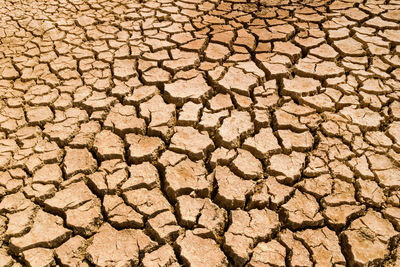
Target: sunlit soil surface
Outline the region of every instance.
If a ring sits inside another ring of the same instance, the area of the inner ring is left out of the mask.
[[[400,1],[340,1],[218,0],[100,1],[96,0],[22,1],[0,0],[0,266],[183,266],[399,266],[400,260],[400,141]]]

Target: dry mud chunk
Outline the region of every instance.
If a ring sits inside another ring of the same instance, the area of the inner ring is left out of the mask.
[[[209,106],[212,111],[216,112],[227,109],[231,109],[235,106],[233,106],[231,98],[229,94],[218,94],[209,100]]]
[[[17,71],[11,63],[11,61],[6,59],[2,59],[1,62],[0,72],[0,76],[2,79],[13,80],[11,79],[16,79],[19,77],[19,73]]]
[[[384,204],[386,197],[385,197],[383,189],[379,187],[379,185],[374,181],[373,181],[358,179],[356,183],[357,191],[358,198],[361,203],[365,203],[374,206],[379,207]]]
[[[220,249],[218,244],[214,240],[210,239],[205,239],[195,235],[191,231],[187,231],[176,240],[175,245],[185,265],[189,266],[198,267],[203,267],[207,266],[212,267],[217,267],[228,266],[228,261],[225,255]]]
[[[251,34],[245,29],[242,29],[238,30],[238,36],[235,41],[235,44],[240,45],[246,46],[248,49],[253,50],[255,49],[256,42],[255,37]]]
[[[93,146],[95,150],[97,155],[101,160],[118,159],[124,159],[124,144],[121,138],[112,132],[108,130],[103,130],[95,136]]]
[[[390,169],[394,167],[394,165],[391,159],[386,155],[380,154],[369,153],[368,152],[367,157],[371,171],[377,171]]]
[[[197,195],[201,197],[205,197],[210,195],[212,188],[213,179],[211,175],[207,175],[207,171],[202,161],[198,161],[194,162],[188,159],[187,159],[180,162],[174,166],[168,166],[165,171],[165,189],[168,196],[175,202],[177,197],[181,195],[185,195],[189,194],[193,192]]]
[[[313,261],[318,265],[322,266],[326,266],[347,265],[344,256],[342,255],[341,248],[339,245],[339,240],[335,233],[326,227],[320,229],[316,230],[307,229],[301,232],[297,232],[295,235],[299,240],[303,241],[303,244],[310,249]]]
[[[166,244],[151,253],[149,253],[145,254],[144,259],[143,257],[142,263],[144,267],[153,267],[166,266],[170,266],[178,262],[177,261],[173,248],[168,244]]]
[[[398,235],[390,222],[382,218],[380,214],[370,209],[364,216],[357,219],[352,222],[347,230],[341,233],[341,238],[346,249],[344,251],[349,259],[351,264],[356,265],[367,265],[371,263],[378,263],[380,262],[389,255],[389,249],[388,247],[391,239]]]
[[[117,104],[111,109],[104,122],[104,128],[114,131],[121,136],[130,133],[137,133],[144,134],[146,126],[145,121],[141,118],[136,118],[136,111],[134,106],[125,105]]]
[[[220,206],[229,209],[243,208],[247,197],[252,193],[255,184],[253,181],[247,180],[242,179],[231,172],[228,167],[217,166],[215,170],[215,178],[217,182],[218,187],[218,191],[216,196],[214,200]]]
[[[55,89],[50,88],[48,85],[36,85],[29,88],[28,92],[24,95],[24,99],[27,103],[31,105],[35,105],[44,106],[49,105],[55,101],[58,97],[58,91]]]
[[[286,204],[282,205],[282,214],[285,219],[288,223],[291,229],[295,229],[304,228],[308,226],[320,226],[323,222],[323,218],[319,211],[320,208],[318,203],[314,197],[308,194],[302,193],[298,190],[296,190],[293,197],[289,200]]]
[[[148,216],[152,216],[161,212],[169,210],[172,208],[171,206],[160,190],[157,188],[150,190],[143,188],[139,188],[139,189],[127,191],[123,193],[123,197],[128,204],[134,208],[143,215]]]
[[[232,93],[234,101],[236,104],[239,110],[250,110],[253,104],[252,100],[250,97],[241,95],[237,93],[234,92]]]
[[[212,89],[206,82],[202,75],[197,75],[196,77],[188,80],[178,80],[173,83],[165,85],[165,97],[167,101],[175,104],[180,108],[185,102],[191,101],[196,103],[200,103],[211,94]]]
[[[292,193],[295,189],[292,187],[286,186],[282,184],[278,183],[275,177],[270,176],[265,180],[262,181],[261,185],[257,185],[255,192],[251,197],[249,204],[249,208],[264,208],[270,206],[274,209],[276,209],[286,201],[287,201]]]
[[[51,141],[54,141],[58,143],[56,144],[62,144],[64,145],[70,142],[75,134],[77,134],[79,130],[78,124],[76,120],[72,118],[68,118],[64,120],[59,122],[46,123],[45,126],[43,133],[47,136],[48,136]]]
[[[389,137],[384,133],[379,131],[370,131],[365,134],[366,141],[376,146],[389,147],[391,147],[393,143]]]
[[[214,43],[209,43],[205,51],[205,57],[211,61],[220,61],[228,57],[230,53],[229,49],[226,47],[222,45]]]
[[[20,237],[14,237],[10,239],[10,245],[11,249],[17,253],[33,248],[38,247],[52,248],[58,246],[65,241],[70,237],[72,232],[68,230],[63,227],[63,219],[59,217],[49,214],[41,210],[39,210],[36,215],[32,227],[28,233]]]
[[[312,78],[305,78],[296,76],[295,78],[291,80],[287,79],[283,79],[283,87],[282,92],[283,94],[291,96],[295,98],[302,96],[306,96],[308,95],[317,93],[321,86],[321,82]]]
[[[361,91],[363,91],[367,93],[379,95],[383,94],[387,94],[392,92],[392,89],[381,80],[379,79],[373,79],[369,78],[362,82],[362,86],[360,88]]]
[[[174,166],[180,162],[188,158],[187,157],[187,156],[183,154],[181,154],[168,150],[166,150],[160,157],[157,162],[159,167],[164,171],[169,166]]]
[[[335,111],[335,103],[328,94],[324,93],[325,94],[319,94],[311,96],[307,96],[299,98],[300,103],[304,104],[316,109],[318,112],[329,111]]]
[[[399,207],[400,205],[400,190],[392,190],[387,197],[387,203],[395,207]]]
[[[269,160],[270,165],[268,167],[268,172],[272,175],[281,175],[282,178],[278,179],[290,183],[292,183],[298,179],[301,175],[301,171],[304,165],[306,155],[302,153],[297,152],[293,152],[289,155],[281,154],[273,155]]]
[[[322,199],[321,203],[325,206],[337,206],[343,204],[356,204],[355,195],[355,189],[352,183],[351,183],[337,179],[334,179],[332,189],[330,194]]]
[[[126,80],[130,77],[133,76],[135,76],[136,72],[135,67],[135,60],[129,59],[116,59],[113,63],[113,68],[114,76],[119,79]]]
[[[248,150],[255,156],[261,159],[269,158],[269,155],[274,154],[280,152],[281,148],[279,145],[277,140],[273,133],[272,128],[263,128],[253,137],[248,137],[243,144],[243,148]]]
[[[95,198],[96,197],[85,184],[83,181],[78,183],[74,183],[68,186],[64,189],[56,193],[54,197],[49,199],[45,201],[45,206],[49,209],[55,211],[64,211],[71,208],[75,208]]]
[[[345,118],[349,119],[350,122],[356,125],[360,126],[361,129],[368,130],[377,130],[379,127],[383,119],[379,113],[373,111],[368,108],[356,109],[352,107],[344,107],[340,112]]]
[[[214,149],[214,143],[209,137],[208,133],[201,133],[197,130],[191,127],[175,127],[175,132],[171,139],[171,143],[169,149],[170,149],[179,153],[183,153],[188,154],[189,157],[194,160],[204,159],[207,153],[213,149]]]
[[[114,195],[105,195],[104,197],[103,204],[104,210],[107,216],[107,218],[112,225],[117,228],[138,227],[143,227],[143,216],[137,212],[129,206],[124,203],[123,199],[118,196]]]
[[[274,122],[280,130],[281,129],[290,129],[294,131],[304,131],[309,130],[307,126],[300,122],[299,118],[297,116],[286,111],[281,109],[278,109],[278,110],[274,112]]]
[[[45,184],[33,183],[23,188],[25,194],[30,198],[34,198],[36,201],[41,202],[50,197],[53,196],[57,189],[56,189],[55,185],[51,184]]]
[[[236,157],[237,153],[235,150],[229,150],[223,147],[219,147],[212,152],[211,157],[209,163],[213,169],[218,165],[227,165]]]
[[[301,56],[301,49],[292,43],[290,42],[274,42],[274,47],[273,51],[279,53],[279,54],[283,54],[289,56],[293,61]]]
[[[129,134],[124,138],[129,145],[129,160],[134,163],[141,163],[145,161],[152,161],[156,160],[160,151],[164,149],[165,146],[163,141],[157,137],[151,137],[133,134]]]
[[[336,160],[332,161],[328,164],[328,165],[331,171],[333,177],[345,181],[349,182],[353,182],[354,180],[354,174],[352,170],[344,163]]]
[[[398,24],[397,23],[385,20],[383,20],[380,16],[376,16],[376,17],[370,19],[365,22],[365,25],[375,28],[382,29],[390,28],[394,29],[398,28]]]
[[[308,179],[304,179],[297,184],[295,185],[300,188],[305,192],[312,195],[318,199],[328,195],[332,190],[333,180],[330,174],[324,174]]]
[[[223,119],[229,116],[229,114],[228,110],[223,110],[219,112],[213,113],[209,110],[206,108],[204,108],[200,123],[199,122],[200,129],[205,130],[211,133],[214,133],[215,131],[221,124],[222,119]]]
[[[355,8],[350,8],[342,11],[345,16],[352,20],[359,21],[361,21],[369,17],[368,16],[368,15],[362,11],[358,8],[354,7]],[[337,3],[339,3],[338,1]]]
[[[331,207],[329,206],[324,209],[322,213],[326,220],[327,224],[331,227],[336,230],[339,230],[343,228],[348,222],[350,220],[355,217],[359,215],[365,210],[365,206],[360,206],[344,204],[343,205]]]
[[[91,95],[84,101],[81,104],[83,107],[91,112],[99,111],[103,110],[107,110],[118,100],[114,97],[109,97],[103,92],[92,91]]]
[[[248,265],[249,267],[264,266],[273,266],[282,267],[286,266],[285,260],[286,256],[286,248],[277,241],[273,240],[267,243],[263,242],[257,244],[257,245],[254,249],[253,254],[250,261]]]
[[[148,126],[149,134],[159,136],[165,139],[169,139],[172,134],[170,127],[174,125],[176,121],[176,114],[175,105],[171,104],[166,104],[163,99],[160,95],[156,95],[149,100],[145,102],[140,104],[139,108],[141,116],[150,122]]]
[[[0,202],[0,211],[1,213],[5,212],[10,213],[14,213],[25,210],[26,209],[32,206],[33,204],[30,200],[26,198],[22,192],[18,192],[16,193],[7,195],[3,197],[2,198]]]
[[[148,70],[143,73],[143,79],[145,82],[145,84],[152,85],[156,84],[165,83],[169,81],[171,77],[171,74],[165,70],[162,69],[157,67],[155,67]]]
[[[391,123],[388,129],[388,135],[393,139],[396,144],[400,144],[400,122],[396,121]]]
[[[63,181],[61,168],[56,164],[47,164],[40,168],[40,169],[36,170],[33,176],[33,183],[41,183],[45,184],[49,183],[56,184],[56,185],[62,182]]]
[[[62,160],[63,155],[64,157],[64,150],[58,147],[58,145],[54,142],[49,142],[46,140],[40,140],[36,145],[34,149],[34,151],[40,154],[39,156],[43,163],[48,164],[57,163],[59,164]],[[28,171],[33,171],[33,170],[27,163],[26,167],[28,168]]]
[[[169,70],[176,71],[193,67],[199,64],[199,57],[197,53],[189,52],[182,51],[178,49],[172,49],[171,53],[173,60],[167,60],[163,62],[163,66]]]
[[[252,29],[252,32],[258,36],[259,37],[259,41],[266,41],[285,40],[285,41],[294,33],[295,29],[294,27],[289,24],[281,24],[283,25],[278,25],[266,28],[258,28]],[[285,1],[279,2],[281,1],[273,1],[272,3],[265,1],[262,2],[263,5],[274,6],[278,6],[278,5],[287,3],[289,3]]]
[[[7,132],[11,132],[15,131],[20,127],[25,126],[26,122],[23,109],[21,108],[16,108],[2,107],[2,114],[0,114],[0,129]]]
[[[400,45],[400,40],[399,33],[400,35],[400,30],[384,30],[384,31],[379,33],[379,35],[398,45],[399,43]]]
[[[166,211],[156,215],[155,217],[149,219],[146,224],[146,227],[151,235],[153,235],[160,243],[167,242],[173,242],[177,238],[179,234],[180,228],[177,224],[176,219],[174,215],[171,211]]]
[[[248,179],[262,178],[263,174],[263,167],[260,161],[254,157],[251,153],[246,150],[240,149],[237,150],[238,154],[237,157],[233,160],[231,164],[231,168],[233,171],[235,173],[243,178]]]
[[[97,167],[97,163],[90,152],[86,149],[76,149],[66,148],[66,154],[64,160],[64,172],[68,178],[78,173],[82,173],[87,174],[93,173]]]
[[[362,47],[362,44],[352,38],[346,38],[348,39],[344,39],[338,40],[333,42],[333,44],[339,51],[342,55],[355,56],[361,56],[365,54],[365,52]]]
[[[390,221],[394,226],[396,230],[399,230],[400,228],[400,208],[394,207],[389,207],[383,210],[384,217]]]
[[[255,98],[255,102],[254,107],[257,108],[254,112],[255,114],[256,128],[267,127],[269,124],[269,119],[270,119],[268,110],[277,106],[280,98],[279,97],[277,91],[277,89],[267,89],[267,93],[260,93],[256,92],[257,88],[259,88],[260,87],[256,87],[254,92]]]
[[[53,113],[49,107],[30,107],[26,112],[27,120],[30,125],[42,125],[47,122],[51,121],[54,117]]]
[[[129,168],[130,178],[122,185],[121,190],[126,191],[132,189],[143,188],[152,189],[160,185],[159,175],[157,170],[151,163],[146,162],[141,164],[135,165],[131,165]]]
[[[400,21],[400,11],[395,9],[393,10],[389,10],[386,12],[382,14],[382,17],[388,20],[393,21]]]
[[[177,123],[178,125],[187,126],[194,126],[199,120],[199,118],[200,112],[202,108],[202,104],[196,104],[190,101],[184,104],[181,111],[179,113],[179,118]]]
[[[92,147],[93,141],[94,141],[94,137],[96,133],[100,132],[101,128],[100,124],[96,121],[90,121],[87,123],[81,124],[80,130],[79,132],[73,139],[69,144],[72,148],[77,148]]]
[[[326,141],[320,141],[320,145],[316,148],[318,149],[322,149],[322,151],[327,151],[329,160],[338,160],[340,161],[347,160],[354,156],[354,153],[349,149],[348,145],[344,144],[340,139],[334,138],[327,138],[327,143],[324,142]],[[323,135],[319,135],[320,139],[324,139],[326,138],[321,136]]]
[[[22,255],[27,266],[37,266],[37,267],[41,266],[45,267],[46,266],[53,266],[55,265],[55,261],[53,252],[51,249],[41,248],[32,248],[34,249],[30,249],[23,252]]]
[[[32,224],[32,221],[36,213],[37,208],[33,205],[32,205],[19,212],[6,214],[7,220],[8,218],[7,229],[5,233],[5,234],[10,237],[16,236],[20,236],[25,233],[28,232]]]
[[[2,154],[15,153],[18,148],[18,145],[16,141],[15,140],[7,139],[2,138],[1,140],[0,138],[0,153]],[[34,143],[35,143],[36,139],[33,139]]]
[[[18,153],[17,148],[18,150],[18,146],[15,140],[9,139],[0,139],[0,169],[3,170],[8,170],[12,159],[13,158],[13,154],[17,154]],[[33,146],[36,142],[35,138],[33,141],[34,142]],[[28,142],[29,146],[32,146],[29,144]]]
[[[223,209],[212,203],[210,199],[193,198],[186,195],[178,197],[177,202],[177,211],[178,217],[180,224],[186,227],[192,227],[196,226],[199,227],[194,230],[194,234],[200,235],[204,237],[209,237],[215,239],[223,232],[225,224],[227,217],[227,212]]]
[[[147,251],[152,248],[156,244],[140,230],[124,229],[126,230],[117,231],[108,224],[104,224],[94,236],[92,244],[88,246],[86,256],[89,260],[89,261],[97,266],[108,266],[112,265],[117,266],[121,266],[138,265],[139,261],[139,253]]]
[[[329,45],[327,44],[323,44],[319,46],[310,50],[310,55],[311,55],[327,60],[331,60],[335,59],[338,55],[338,53]]]
[[[139,104],[147,101],[158,93],[158,88],[155,86],[141,86],[139,87],[134,89],[132,94],[124,98],[124,101],[128,104],[138,105]],[[134,107],[130,106],[129,107],[130,113],[134,114]]]
[[[288,77],[290,73],[289,67],[291,66],[291,62],[290,58],[284,55],[280,55],[275,53],[261,53],[263,54],[258,54],[256,55],[256,59],[261,63],[264,70],[269,74],[271,78],[277,78]]]
[[[251,90],[256,86],[258,81],[255,75],[250,73],[246,73],[242,70],[234,67],[230,67],[227,72],[222,79],[217,82],[222,87],[229,92],[235,92],[242,95],[246,96],[250,96]]]
[[[205,43],[206,39],[204,38],[200,38],[202,39],[197,39],[190,42],[180,47],[184,48],[182,49],[187,49],[187,50],[200,52],[201,49],[202,51],[205,47]]]
[[[98,171],[88,176],[88,183],[92,189],[98,194],[103,195],[107,193],[115,193],[120,187],[128,178],[127,166],[125,162],[119,159],[114,159],[112,160],[103,161]]]
[[[9,172],[0,172],[0,195],[9,194],[15,192],[20,188],[22,187],[23,183],[22,178],[26,178],[26,174],[21,170],[23,174],[23,176],[15,177],[14,174],[12,178]],[[54,178],[58,178],[57,173]]]
[[[224,249],[233,259],[236,265],[242,265],[249,260],[251,250],[256,242],[270,238],[272,234],[278,230],[280,225],[279,221],[278,214],[270,210],[266,209],[261,210],[253,209],[248,212],[240,210],[233,210],[230,214],[232,223],[229,227],[227,232],[224,237]]]
[[[278,130],[278,135],[279,137],[282,141],[283,148],[287,151],[294,151],[292,150],[303,152],[307,150],[311,149],[314,142],[314,139],[310,132],[306,131],[307,132],[297,133],[290,130]]]
[[[82,235],[89,235],[96,231],[102,220],[101,207],[100,209],[101,204],[100,200],[95,196],[83,182],[79,182],[70,185],[64,189],[56,193],[53,198],[51,198],[45,201],[45,207],[52,211],[64,213],[66,217],[66,224],[74,229],[74,231]]]
[[[233,110],[230,117],[225,118],[221,126],[217,131],[217,140],[225,147],[230,148],[234,148],[240,146],[240,141],[245,135],[250,134],[254,131],[254,126],[251,120],[250,114],[248,112]]]
[[[290,230],[286,229],[284,230],[278,234],[278,238],[285,246],[292,253],[289,253],[288,262],[289,262],[291,266],[313,266],[313,263],[311,262],[309,252],[305,246],[299,240],[295,239],[294,235]]]
[[[81,263],[84,267],[86,265],[82,263],[85,256],[86,243],[85,239],[78,235],[71,238],[60,246],[54,250],[56,256],[60,262],[62,264],[68,266],[82,266],[80,265]]]
[[[322,60],[313,56],[308,56],[308,57],[300,59],[295,66],[295,73],[301,76],[312,77],[319,79],[335,77],[339,76],[344,74],[345,72],[343,68],[338,66],[335,62]]]

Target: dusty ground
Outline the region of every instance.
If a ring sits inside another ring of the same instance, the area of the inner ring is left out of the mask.
[[[400,265],[400,46],[400,0],[350,1],[223,0],[162,0],[139,3],[128,0],[80,0],[20,1],[0,0],[0,266],[229,266],[391,266]]]

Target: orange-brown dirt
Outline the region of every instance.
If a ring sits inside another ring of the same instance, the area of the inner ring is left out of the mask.
[[[136,2],[132,0],[0,0],[0,266],[174,266],[214,267],[219,266],[400,266],[400,28],[400,0],[156,0]]]

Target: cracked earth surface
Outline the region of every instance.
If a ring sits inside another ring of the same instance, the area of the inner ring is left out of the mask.
[[[0,0],[0,266],[359,266],[400,266],[400,0],[160,0],[137,2],[130,0],[52,0],[48,1]]]

